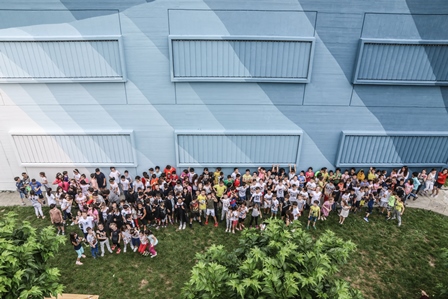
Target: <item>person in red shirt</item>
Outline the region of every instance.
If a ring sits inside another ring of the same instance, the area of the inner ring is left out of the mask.
[[[171,174],[176,173],[176,169],[170,165],[167,165],[163,171],[168,178],[168,175],[173,175]]]
[[[437,180],[435,183],[433,190],[432,197],[436,197],[438,195],[439,191],[439,190],[446,182],[448,174],[448,169],[446,168],[445,168],[441,171],[443,172],[439,172]]]

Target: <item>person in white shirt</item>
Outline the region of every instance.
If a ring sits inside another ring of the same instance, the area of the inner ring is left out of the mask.
[[[123,191],[124,195],[126,196],[130,187],[130,184],[129,179],[128,181],[124,175],[122,175],[121,178],[119,186],[120,186],[122,191]]]
[[[240,175],[239,170],[238,168],[234,168],[234,171],[231,175],[232,179],[235,181],[237,177],[237,176],[239,173]]]
[[[110,167],[110,171],[111,171],[109,175],[109,178],[114,178],[115,182],[118,182],[120,179],[121,175],[119,171],[114,168],[116,167]]]
[[[297,185],[292,185],[292,188],[288,190],[289,196],[290,194],[290,199],[291,203],[297,202],[298,194],[299,196],[300,192],[297,188]]]
[[[222,198],[221,199],[222,205],[221,222],[225,219],[227,215],[226,215],[229,211],[230,204],[230,200],[227,195],[228,194],[224,194]]]
[[[120,189],[117,182],[119,182],[114,179],[115,178],[112,178],[109,180],[110,186],[109,188],[111,193],[115,193],[119,198],[120,194]]]
[[[315,191],[312,191],[310,195],[311,195],[312,199],[311,198],[311,202],[319,201],[319,204],[321,199],[322,193],[321,191],[320,188],[321,187],[317,187]]]
[[[94,228],[95,226],[94,221],[94,217],[90,216],[87,216],[87,212],[83,210],[81,218],[78,220],[78,224],[81,225],[84,235],[85,238],[87,238],[87,234],[88,234],[87,228]]]

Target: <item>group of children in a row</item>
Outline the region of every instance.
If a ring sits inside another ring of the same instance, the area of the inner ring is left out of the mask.
[[[436,177],[437,171],[433,170],[428,174],[424,171],[411,174],[406,166],[398,170],[394,170],[389,174],[371,167],[366,175],[362,169],[357,172],[354,168],[341,172],[340,168],[333,172],[323,168],[314,173],[311,167],[305,172],[296,173],[295,166],[289,166],[289,172],[275,164],[269,171],[262,167],[252,173],[248,169],[242,176],[237,168],[226,178],[219,167],[212,174],[206,167],[201,174],[196,174],[193,168],[186,169],[178,176],[174,167],[168,165],[162,172],[159,167],[132,179],[127,170],[123,176],[114,167],[110,167],[109,186],[104,174],[97,168],[90,181],[75,168],[71,179],[66,172],[57,174],[54,183],[58,186],[53,193],[44,173],[41,173],[41,182],[31,179],[24,173],[22,178],[15,178],[17,188],[22,198],[28,197],[35,208],[37,217],[44,217],[41,208],[44,198],[44,188],[48,204],[61,205],[62,219],[71,219],[71,208],[76,205],[79,210],[74,222],[82,225],[86,241],[89,234],[87,227],[93,229],[97,223],[102,223],[112,233],[109,237],[119,253],[122,249],[117,245],[122,241],[135,249],[132,236],[137,240],[137,231],[148,226],[163,227],[178,222],[180,231],[185,229],[187,222],[191,228],[194,221],[207,225],[210,218],[217,228],[219,212],[221,221],[226,221],[226,232],[244,229],[247,215],[251,215],[250,226],[259,224],[261,217],[282,217],[287,223],[294,221],[309,208],[308,228],[312,222],[314,228],[317,219],[326,220],[331,210],[339,209],[340,219],[339,223],[343,224],[350,211],[356,212],[366,204],[368,210],[365,218],[367,222],[376,202],[383,210],[387,210],[389,217],[393,214],[398,218],[401,226],[400,217],[404,211],[404,202],[411,197],[417,198],[417,193],[430,192],[435,196],[446,179],[448,170],[444,169]],[[83,223],[84,215],[93,219],[91,223]],[[98,239],[96,231],[93,235]]]

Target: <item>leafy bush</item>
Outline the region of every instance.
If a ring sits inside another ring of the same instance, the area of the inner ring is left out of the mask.
[[[228,253],[223,246],[212,245],[205,253],[198,253],[196,257],[198,261],[191,271],[191,277],[182,290],[182,297],[187,299],[200,298],[243,298],[247,299],[254,298],[262,299],[273,298],[336,298],[345,299],[362,298],[361,293],[351,288],[347,282],[337,278],[338,266],[346,262],[351,253],[355,250],[356,245],[350,241],[346,242],[339,238],[332,231],[327,231],[315,240],[296,222],[287,227],[280,219],[269,220],[266,229],[261,232],[254,229],[244,230],[239,240],[238,248]]]
[[[47,266],[47,261],[57,253],[60,245],[64,243],[64,237],[56,235],[54,228],[50,227],[45,228],[38,231],[27,221],[17,222],[17,214],[10,212],[0,222],[0,298],[9,299],[36,299],[51,295],[56,295],[62,293],[63,287],[58,281],[60,273],[58,269]]]

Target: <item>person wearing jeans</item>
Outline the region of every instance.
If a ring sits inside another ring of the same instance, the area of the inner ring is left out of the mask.
[[[98,243],[95,233],[92,229],[93,228],[88,227],[87,230],[88,233],[86,238],[88,243],[89,243],[91,250],[92,257],[95,259],[98,257]]]

